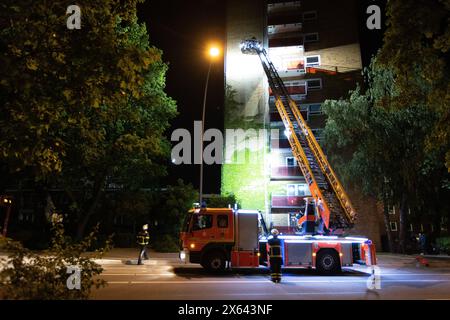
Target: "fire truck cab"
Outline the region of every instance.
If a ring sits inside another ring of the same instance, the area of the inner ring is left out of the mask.
[[[252,210],[235,210],[228,208],[198,208],[190,210],[186,217],[180,237],[181,241],[180,259],[186,262],[197,263],[210,271],[221,271],[227,268],[250,268],[267,267],[269,263],[267,252],[267,241],[270,237],[263,218],[260,212]],[[371,241],[365,238],[353,237],[331,236],[309,234],[303,235],[297,234],[281,235],[283,263],[283,268],[305,268],[316,269],[321,273],[327,274],[339,272],[342,267],[355,264],[372,265],[376,264],[375,248]]]

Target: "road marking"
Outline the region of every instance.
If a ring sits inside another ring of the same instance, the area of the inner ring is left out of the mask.
[[[170,281],[161,281],[155,280],[157,281],[106,281],[110,284],[234,284],[238,283],[242,284],[249,283],[271,283],[271,280],[259,280],[237,281],[226,281],[204,280],[198,281],[194,280],[176,281],[178,280]],[[282,283],[366,283],[368,280],[351,280],[345,281],[323,280],[303,280],[299,281],[282,281]],[[408,282],[416,283],[417,282],[450,282],[450,280],[424,280],[426,279],[412,280],[400,279],[398,280],[383,280],[383,283]]]
[[[102,273],[101,276],[175,276],[175,274],[171,273],[164,273],[166,274],[158,273],[141,273],[143,274],[136,273],[132,274],[128,273],[118,273],[114,274]]]
[[[450,273],[440,274],[434,274],[436,273],[431,274],[423,273],[419,274],[407,273],[381,273],[381,275],[386,276],[450,276]]]
[[[282,293],[278,293],[276,294],[285,295],[334,295],[332,296],[337,295],[358,294],[365,294],[368,292],[366,291],[356,291],[354,292],[335,292],[331,293],[315,292],[306,292],[290,293],[286,292]],[[275,294],[271,293],[235,293],[231,294],[225,294],[223,295],[240,296],[245,296],[249,295],[260,296],[272,296]]]

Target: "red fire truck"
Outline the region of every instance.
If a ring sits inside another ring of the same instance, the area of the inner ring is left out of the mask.
[[[186,217],[181,234],[182,250],[179,257],[185,262],[196,263],[211,271],[221,271],[228,267],[235,268],[255,268],[268,266],[267,247],[267,242],[269,235],[265,222],[260,212],[249,210],[235,210],[228,208],[197,208],[190,211]],[[376,264],[375,248],[371,241],[365,238],[323,235],[315,234],[297,234],[285,235],[281,234],[283,264],[284,268],[304,268],[317,269],[320,273],[329,274],[339,272],[344,266],[353,266],[353,264],[372,265]]]

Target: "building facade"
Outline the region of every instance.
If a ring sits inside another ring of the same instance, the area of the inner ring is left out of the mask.
[[[264,138],[254,132],[240,137],[241,143],[226,141],[224,154],[235,155],[243,152],[247,161],[238,163],[226,160],[222,170],[222,193],[234,193],[244,208],[262,210],[271,224],[281,229],[295,227],[294,215],[304,204],[303,198],[309,195],[309,190],[293,155],[287,138],[284,133],[284,127],[272,97],[258,56],[242,55],[239,45],[242,40],[255,37],[262,42],[278,72],[316,137],[320,143],[326,119],[322,110],[324,100],[344,98],[361,80],[362,63],[358,29],[357,0],[344,0],[337,2],[321,0],[284,1],[268,0],[229,0],[227,7],[227,38],[225,57],[225,78],[227,89],[227,97],[225,105],[225,129],[240,127],[244,129],[264,129]],[[374,202],[359,210],[360,220],[355,229],[356,233],[364,233],[378,240],[383,223],[379,214],[370,214],[378,208]],[[259,162],[249,161],[248,155],[257,152]],[[244,143],[253,135],[257,135],[259,143]]]

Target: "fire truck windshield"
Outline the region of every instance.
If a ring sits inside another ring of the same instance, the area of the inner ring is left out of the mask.
[[[192,231],[194,231],[201,230],[211,228],[212,226],[212,215],[208,214],[196,214],[193,216]]]
[[[182,232],[189,232],[191,219],[192,215],[189,211],[185,217],[182,228]]]

